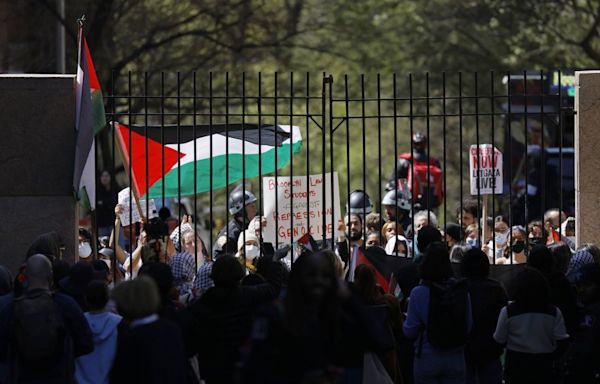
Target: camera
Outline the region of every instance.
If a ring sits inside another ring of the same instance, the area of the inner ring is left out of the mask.
[[[160,240],[164,239],[164,236],[168,236],[168,226],[164,223],[158,218],[151,218],[148,222],[144,224],[144,230],[146,233],[148,240]]]

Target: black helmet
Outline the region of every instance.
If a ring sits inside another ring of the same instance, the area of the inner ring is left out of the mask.
[[[367,193],[362,190],[355,190],[350,193],[349,200],[349,208],[346,204],[346,209],[347,213],[356,214],[367,214],[371,213],[373,209],[373,205],[370,198]]]
[[[234,215],[242,211],[246,204],[247,205],[256,202],[257,200],[254,194],[249,191],[240,189],[235,189],[230,193],[228,205],[229,210],[230,214]]]
[[[420,132],[415,132],[413,135],[412,139],[414,148],[424,150],[426,146],[427,142],[427,136],[424,134]]]

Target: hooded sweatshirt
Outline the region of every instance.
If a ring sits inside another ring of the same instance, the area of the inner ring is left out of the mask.
[[[77,383],[81,384],[96,383],[109,384],[109,374],[115,358],[117,342],[117,327],[121,320],[121,316],[109,312],[95,313],[86,312],[84,315],[87,320],[93,335],[94,349],[92,353],[82,356],[76,359],[76,370],[75,374]]]

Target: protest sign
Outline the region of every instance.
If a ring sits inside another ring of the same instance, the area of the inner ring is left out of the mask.
[[[498,194],[502,194],[503,188],[503,170],[502,153],[496,148],[489,144],[480,144],[479,147],[476,145],[470,145],[470,152],[469,160],[470,168],[470,193],[473,195]]]
[[[317,241],[322,239],[324,232],[327,239],[333,238],[336,232],[337,222],[341,216],[339,194],[338,174],[333,172],[333,200],[332,196],[331,173],[305,176],[263,177],[263,200],[264,214],[267,219],[267,225],[264,230],[264,241],[278,245],[285,244],[291,244],[292,240],[295,242],[305,234],[310,233]],[[325,183],[325,196],[323,196],[323,183]],[[325,226],[322,224],[325,216]]]
[[[132,199],[129,186],[118,193],[118,203],[123,206],[123,212],[119,216],[122,226],[126,226],[141,221],[140,214],[140,210],[137,206],[135,198]],[[148,204],[149,214],[146,210],[147,205],[145,200],[140,200],[141,209],[144,213],[144,216],[148,219],[158,217],[156,206],[154,200],[150,199]],[[130,202],[133,202],[133,206],[130,208]]]

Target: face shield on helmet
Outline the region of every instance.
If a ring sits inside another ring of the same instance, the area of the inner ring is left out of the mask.
[[[249,191],[245,190],[235,190],[230,194],[229,199],[228,206],[230,214],[236,215],[243,211],[244,207],[249,204],[257,202],[257,200],[254,194]]]
[[[407,196],[407,192],[393,190],[388,192],[387,192],[381,202],[382,206],[396,206],[400,209],[408,211],[412,210],[411,209],[410,196]]]

